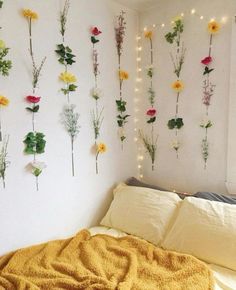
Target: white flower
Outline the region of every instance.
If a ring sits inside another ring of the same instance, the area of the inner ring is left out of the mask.
[[[178,150],[179,149],[181,144],[180,143],[176,138],[174,141],[173,139],[171,146],[172,144],[172,148],[176,150],[177,152]]]
[[[101,89],[97,88],[93,88],[91,92],[91,96],[96,100],[100,99],[102,95],[102,93]]]
[[[213,125],[211,121],[212,120],[207,119],[203,119],[200,124],[200,128],[201,127],[206,129],[212,127]]]
[[[46,168],[46,164],[44,162],[34,161],[30,163],[31,169],[32,174],[36,176],[36,177],[40,175],[42,172],[42,170]]]

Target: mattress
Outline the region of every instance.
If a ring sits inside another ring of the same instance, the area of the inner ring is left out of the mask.
[[[236,271],[233,271],[216,265],[210,264],[209,263],[209,267],[212,269],[214,276],[216,284],[215,286],[215,290],[236,290]],[[109,228],[101,226],[96,226],[98,227],[93,227],[89,229],[91,235],[102,234],[104,234],[116,237],[122,237],[127,235],[127,234],[121,231],[111,228]]]

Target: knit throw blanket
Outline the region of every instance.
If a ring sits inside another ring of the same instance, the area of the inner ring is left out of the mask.
[[[45,289],[53,290],[66,289],[77,289],[126,290],[178,290],[182,289],[197,290],[210,290],[214,288],[212,275],[207,265],[191,256],[163,250],[143,240],[130,236],[120,238],[116,238],[105,235],[101,235],[91,236],[88,230],[83,230],[74,237],[66,240],[58,240],[16,251],[0,258],[0,289],[38,290]]]

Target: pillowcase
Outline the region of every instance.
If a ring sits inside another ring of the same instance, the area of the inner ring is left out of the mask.
[[[236,206],[218,202],[199,199],[192,197],[187,197],[183,202],[176,220],[163,242],[161,246],[166,249],[193,255],[200,259],[204,260],[209,263],[217,264],[221,266],[236,270]]]
[[[147,188],[156,189],[162,191],[166,191],[170,192],[170,190],[165,189],[161,187],[154,185],[142,182],[143,181],[140,181],[134,177],[132,177],[128,179],[125,183],[129,186],[143,187]],[[174,194],[178,194],[178,196],[182,199],[183,199],[187,196],[189,195],[185,194],[184,194],[173,192]]]
[[[142,238],[157,245],[162,241],[166,232],[176,215],[179,206],[182,200],[176,195],[171,192],[165,192],[146,188],[129,186],[121,183],[114,191],[114,198],[107,213],[101,222],[101,225],[121,230],[125,232]]]
[[[209,200],[214,201],[222,202],[232,204],[236,204],[236,198],[235,198],[225,195],[209,192],[198,192],[194,194],[193,197],[205,199]]]

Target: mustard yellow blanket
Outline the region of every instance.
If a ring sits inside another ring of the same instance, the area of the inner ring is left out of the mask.
[[[112,289],[123,290],[179,290],[209,290],[213,289],[213,279],[210,271],[204,263],[191,256],[179,254],[162,250],[147,242],[131,236],[116,238],[104,235],[91,236],[87,230],[83,230],[72,239],[54,241],[44,244],[35,246],[17,251],[0,258],[0,290],[5,289],[10,290],[17,289],[21,290],[56,289],[86,289],[90,290],[94,289],[108,290]]]

